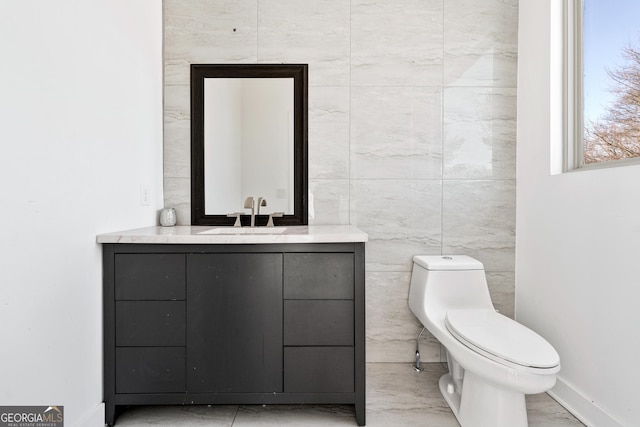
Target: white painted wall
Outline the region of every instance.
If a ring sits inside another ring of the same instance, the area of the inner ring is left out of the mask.
[[[242,160],[241,156],[242,138],[242,84],[241,79],[230,79],[206,78],[204,84],[204,156],[206,160],[204,170],[205,214],[215,214],[237,212],[242,211],[244,198],[241,190],[242,178]]]
[[[101,247],[95,243],[95,234],[154,224],[162,201],[162,4],[154,0],[62,0],[53,2],[32,0],[3,0],[0,4],[0,147],[0,200],[0,405],[64,405],[66,426],[103,426],[102,387],[102,348]],[[148,185],[151,198],[149,207],[139,205],[140,184]]]
[[[264,197],[268,202],[267,206],[261,209],[261,213],[281,212],[294,213],[293,196],[293,102],[294,96],[293,79],[250,79],[243,83],[243,97],[242,108],[243,112],[242,149],[242,192],[244,196]],[[276,197],[278,189],[282,189],[285,197]]]
[[[557,98],[549,89],[559,65],[556,61],[550,61],[550,48],[554,50],[558,42],[550,38],[551,5],[556,6],[557,0],[520,0],[519,47],[516,259],[516,318],[544,336],[555,346],[561,356],[562,370],[552,394],[588,425],[601,427],[640,425],[640,409],[637,400],[640,377],[638,328],[640,318],[640,165],[550,175],[550,144],[558,142],[549,108]]]

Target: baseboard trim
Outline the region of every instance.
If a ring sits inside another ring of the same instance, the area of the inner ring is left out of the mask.
[[[623,425],[617,421],[592,401],[583,395],[574,387],[559,376],[553,390],[547,391],[550,396],[588,427],[623,427]]]

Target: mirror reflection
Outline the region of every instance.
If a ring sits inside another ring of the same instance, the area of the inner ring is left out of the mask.
[[[233,225],[236,220],[227,214],[242,212],[240,219],[242,225],[267,225],[270,212],[276,214],[275,225],[308,225],[307,195],[308,191],[307,127],[308,81],[306,64],[191,64],[191,225]],[[262,202],[255,210],[256,216],[251,219],[251,203],[245,203],[249,197]]]
[[[294,183],[293,167],[294,161],[294,136],[293,132],[294,78],[204,78],[204,100],[205,214],[211,215],[223,212],[235,212],[241,210],[246,197],[263,197],[268,203],[261,209],[263,214],[274,212],[294,213],[293,193]]]

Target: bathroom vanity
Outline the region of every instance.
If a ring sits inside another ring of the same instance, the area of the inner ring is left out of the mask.
[[[235,404],[353,404],[358,425],[365,425],[365,327],[364,270],[366,234],[351,226],[294,226],[283,230],[234,233],[230,226],[213,230],[209,227],[180,226],[176,227],[155,227],[97,236],[103,246],[104,290],[104,393],[107,425],[114,426],[118,407],[130,405]]]

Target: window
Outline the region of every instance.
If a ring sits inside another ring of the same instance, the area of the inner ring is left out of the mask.
[[[567,169],[575,169],[596,164],[603,165],[620,164],[624,162],[637,162],[640,157],[640,2],[636,0],[567,0],[565,11],[566,20],[565,99],[567,126],[565,132]]]

